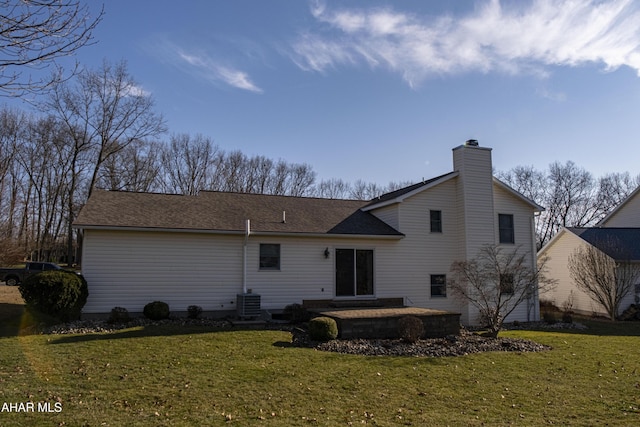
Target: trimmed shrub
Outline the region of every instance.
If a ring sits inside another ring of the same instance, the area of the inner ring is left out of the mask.
[[[81,276],[71,272],[58,270],[42,272],[29,277],[20,285],[19,290],[27,306],[40,312],[56,318],[64,322],[79,319],[82,308],[85,304],[88,296],[88,288],[86,280]]]
[[[619,316],[619,320],[625,320],[623,321],[634,320],[640,320],[640,305],[636,304],[632,304]]]
[[[143,312],[144,316],[154,321],[166,319],[169,317],[170,313],[169,306],[167,303],[160,301],[155,301],[145,305]]]
[[[397,328],[398,330],[398,336],[405,341],[410,343],[414,343],[418,341],[422,336],[424,332],[424,326],[423,321],[419,318],[415,316],[404,316],[398,320]]]
[[[540,311],[543,312],[545,311],[550,312],[548,311],[557,312],[561,310],[556,306],[552,300],[540,299],[539,302]]]
[[[309,322],[309,335],[312,340],[317,341],[329,341],[337,338],[338,334],[338,329],[337,324],[334,319],[326,317],[316,317]]]
[[[567,311],[562,314],[562,321],[563,323],[567,323],[569,324],[573,322],[573,318],[571,312],[570,312]]]
[[[190,305],[187,310],[188,314],[188,318],[193,319],[198,319],[202,313],[202,307],[201,307],[197,305]]]
[[[542,314],[543,321],[547,323],[548,324],[553,324],[557,323],[558,320],[556,316],[553,312],[548,311],[544,311]]]
[[[114,307],[111,311],[107,322],[112,324],[117,323],[128,323],[131,319],[129,313],[127,309],[122,307]]]
[[[300,304],[295,303],[286,306],[283,311],[283,318],[287,320],[291,323],[296,324],[302,323],[310,320],[310,315],[308,311]]]

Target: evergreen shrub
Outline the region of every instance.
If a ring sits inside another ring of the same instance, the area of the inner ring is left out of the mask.
[[[86,281],[83,277],[72,272],[56,270],[42,272],[29,277],[20,284],[19,290],[27,306],[40,312],[51,316],[65,322],[79,319],[88,296],[88,286]]]
[[[145,305],[143,312],[144,316],[154,321],[166,319],[169,317],[170,313],[169,306],[167,303],[160,301],[154,301]]]
[[[338,329],[336,321],[334,319],[326,317],[317,317],[312,319],[309,323],[309,335],[312,340],[317,341],[329,341],[337,338],[338,334]]]

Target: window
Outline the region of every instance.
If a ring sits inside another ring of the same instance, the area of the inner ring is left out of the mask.
[[[259,266],[260,270],[280,270],[280,244],[260,244],[260,253]]]
[[[499,214],[499,242],[502,243],[512,244],[515,243],[514,234],[514,222],[513,215],[507,214]]]
[[[440,210],[430,210],[430,231],[433,233],[442,233],[442,215]]]
[[[374,284],[373,277],[374,273],[373,256],[373,250],[347,249],[336,249],[336,297],[351,296],[366,296],[374,294]]]
[[[446,275],[431,275],[431,297],[446,297]]]
[[[500,293],[503,294],[513,294],[514,292],[514,278],[513,274],[507,273],[505,273],[500,275]]]

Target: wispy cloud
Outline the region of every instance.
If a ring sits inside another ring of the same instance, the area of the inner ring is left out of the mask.
[[[214,84],[222,84],[256,93],[261,93],[264,91],[252,81],[249,74],[223,61],[218,60],[201,50],[188,50],[170,41],[163,37],[156,37],[152,43],[148,43],[148,49],[161,59],[164,62],[170,64],[183,71],[204,79],[209,81]]]
[[[622,66],[628,66],[640,73],[640,6],[636,0],[604,0],[567,1],[534,0],[524,6],[518,2],[502,3],[498,0],[489,0],[478,4],[472,13],[461,17],[446,15],[435,17],[425,17],[397,11],[391,8],[357,9],[332,9],[320,2],[312,3],[311,12],[320,28],[301,34],[292,46],[292,59],[303,70],[322,72],[341,66],[365,64],[374,68],[386,68],[398,73],[413,87],[430,75],[462,73],[471,71],[546,74],[549,66],[580,66],[590,63],[601,64],[605,70],[614,70]]]
[[[213,82],[222,82],[233,87],[258,93],[263,93],[262,89],[257,86],[252,82],[247,73],[230,67],[218,64],[211,58],[205,55],[200,55],[188,53],[179,49],[176,53],[184,62],[192,67],[199,74],[203,77]]]
[[[130,84],[123,88],[126,96],[138,97],[149,96],[151,95],[151,93],[143,88],[144,87],[134,84]]]
[[[536,92],[539,97],[550,100],[556,102],[563,102],[567,100],[567,95],[563,92],[557,92],[551,91],[545,88],[541,88],[543,89],[538,89]]]

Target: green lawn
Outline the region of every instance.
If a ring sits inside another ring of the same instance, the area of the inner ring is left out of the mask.
[[[526,354],[487,353],[455,358],[402,358],[349,356],[290,347],[290,334],[279,331],[241,331],[217,332],[202,328],[154,327],[131,329],[110,334],[72,335],[37,335],[0,338],[0,404],[50,402],[51,413],[0,412],[1,426],[92,426],[205,425],[268,426],[411,425],[415,426],[474,425],[640,425],[640,323],[592,323],[590,329],[584,333],[519,331],[503,332],[504,336],[528,338],[554,347],[552,351]]]

